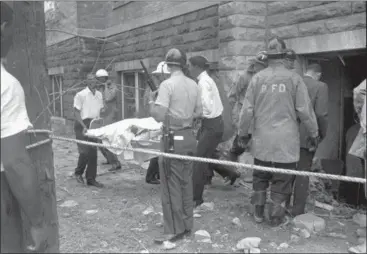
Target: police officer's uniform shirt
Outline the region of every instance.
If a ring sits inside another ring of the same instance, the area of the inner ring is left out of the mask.
[[[155,104],[168,108],[168,112],[173,118],[179,120],[176,122],[171,120],[170,124],[171,124],[172,129],[179,129],[192,126],[193,118],[193,113],[198,111],[201,106],[201,101],[200,92],[198,87],[196,83],[191,79],[185,76],[180,70],[171,74],[171,77],[161,83],[159,87],[158,95]]]
[[[281,64],[269,67],[256,74],[251,81],[247,90],[240,116],[239,131],[239,136],[248,135],[251,122],[254,118],[254,129],[252,134],[253,142],[253,156],[257,159],[265,161],[283,163],[293,163],[299,160],[300,143],[299,128],[297,117],[303,122],[309,131],[311,136],[315,137],[318,133],[318,129],[315,115],[312,109],[306,86],[299,75],[288,70]]]
[[[215,118],[221,115],[223,111],[223,105],[221,100],[220,97],[218,89],[215,83],[212,78],[208,75],[206,71],[204,71],[197,77],[198,81],[198,85],[200,89],[203,109],[203,117],[206,118],[210,119]]]
[[[78,109],[80,112],[82,120],[87,119],[92,119],[99,118],[100,116],[100,112],[103,107],[103,97],[101,92],[97,91],[96,91],[94,95],[91,90],[87,87],[86,88],[76,94],[74,98],[74,108]]]
[[[25,98],[24,91],[21,85],[18,80],[7,71],[1,62],[1,138],[12,136],[25,130],[32,127],[28,115],[25,102]]]

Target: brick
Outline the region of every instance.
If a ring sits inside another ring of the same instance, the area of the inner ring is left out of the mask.
[[[334,33],[343,31],[354,30],[365,28],[366,28],[366,13],[358,13],[360,14],[355,14],[340,18],[336,19],[328,20],[325,23],[326,28],[330,33]]]
[[[163,38],[163,31],[155,31],[157,32],[153,32],[151,38],[153,40],[154,40],[158,39]]]
[[[163,37],[166,38],[171,36],[179,34],[178,33],[178,28],[176,27],[171,27],[163,31]]]
[[[215,49],[218,48],[218,42],[216,38],[215,39],[211,39],[199,41],[195,42],[190,45],[189,49],[191,52],[202,51],[211,49]]]
[[[184,42],[183,35],[177,35],[173,37],[172,36],[171,43],[174,45],[179,45],[183,43]]]
[[[227,29],[219,31],[219,38],[220,42],[226,42],[236,40],[240,40],[255,41],[264,40],[265,38],[265,29],[251,28],[236,27],[234,28]]]
[[[183,43],[196,42],[194,41],[203,40],[214,38],[216,38],[218,33],[216,28],[210,28],[212,29],[207,29],[200,31],[192,32],[188,34],[183,35]]]
[[[355,13],[366,12],[366,2],[364,1],[359,1],[357,2],[352,2],[352,13]]]
[[[160,31],[168,28],[173,25],[172,24],[171,20],[165,20],[154,24],[153,26],[153,30],[158,31]]]
[[[135,44],[134,47],[134,51],[136,52],[140,51],[144,51],[146,50],[148,45],[147,46],[147,42],[143,42],[141,43]]]
[[[265,42],[245,41],[233,41],[225,43],[221,43],[219,49],[220,56],[234,56],[241,55],[245,56],[254,55],[258,53],[259,51],[263,50],[265,46]]]
[[[195,31],[202,30],[207,28],[216,27],[218,26],[218,17],[210,17],[212,18],[207,18],[207,19],[194,22],[190,23],[190,31]]]
[[[310,8],[274,15],[268,17],[268,22],[270,27],[274,27],[283,26],[305,22],[325,19],[335,17],[347,15],[351,13],[351,2],[337,2],[335,3],[327,4]]]
[[[202,20],[210,17],[217,16],[218,14],[218,6],[216,5],[217,6],[212,6],[208,8],[200,10],[199,10],[197,18],[198,20]]]
[[[181,34],[186,33],[190,31],[190,25],[189,23],[185,23],[177,27],[178,33],[179,34]]]
[[[299,35],[302,36],[310,36],[315,35],[328,33],[325,25],[325,20],[319,20],[317,21],[310,22],[299,24]]]
[[[221,70],[234,69],[245,69],[249,66],[248,59],[251,57],[247,56],[223,56],[225,57],[221,57],[219,63],[219,67]]]
[[[240,14],[235,14],[224,18],[220,18],[219,23],[220,29],[226,29],[236,27],[258,28],[265,28],[265,17],[261,16],[246,15]]]
[[[166,39],[162,39],[161,42],[161,46],[165,47],[166,46],[171,45],[172,41],[172,39],[170,38],[164,38]]]
[[[224,17],[235,14],[241,14],[254,15],[265,16],[266,14],[266,5],[265,3],[257,2],[232,1],[224,4],[220,4],[218,12],[220,17]]]
[[[272,2],[268,4],[268,15],[283,13],[296,10],[308,8],[325,4],[331,3],[331,1],[275,1],[277,2]]]
[[[185,15],[184,18],[184,23],[192,21],[195,21],[197,19],[198,13],[197,11],[190,13]]]
[[[282,38],[283,39],[293,38],[298,36],[299,34],[299,32],[298,25],[289,25],[291,26],[286,26],[274,28],[270,30],[272,34],[272,35],[276,35]]]
[[[180,17],[176,17],[172,19],[172,25],[176,26],[179,25],[180,25],[184,23],[184,16],[178,16]]]

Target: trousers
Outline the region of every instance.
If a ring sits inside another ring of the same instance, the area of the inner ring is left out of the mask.
[[[151,159],[147,170],[146,177],[146,182],[150,182],[152,180],[156,178],[159,179],[159,158],[157,157]]]
[[[309,177],[305,176],[301,176],[297,175],[294,179],[293,188],[293,197],[292,216],[296,216],[304,213],[307,200],[309,193]],[[302,171],[309,171],[312,166],[312,160],[314,156],[314,152],[311,152],[307,149],[301,148],[300,153],[300,159],[297,166],[297,170]],[[291,197],[290,195],[287,201],[287,206],[291,205],[290,204]]]
[[[40,186],[38,176],[38,171],[31,159],[26,149],[27,141],[27,137],[25,131],[11,136],[1,139],[1,158],[4,168],[4,172],[1,172],[1,233],[1,252],[17,252],[19,253],[25,251],[20,249],[22,240],[22,220],[20,211],[21,209],[32,226],[40,226],[43,222],[43,212]]]
[[[97,147],[88,146],[81,144],[77,144],[78,148],[79,155],[78,162],[75,172],[76,175],[83,175],[84,171],[86,171],[86,177],[87,181],[92,181],[96,179],[97,171]],[[82,140],[92,142],[98,142],[94,139],[88,137],[83,134],[83,128],[81,124],[75,121],[74,128],[75,134],[77,140]],[[88,127],[92,119],[86,119],[82,121]]]
[[[196,156],[200,157],[209,158],[213,158],[216,148],[221,141],[224,129],[224,123],[223,125],[222,115],[212,119],[203,119],[201,128],[198,134],[198,142]],[[213,175],[213,171],[209,169],[209,164],[200,162],[194,162],[193,183],[194,201],[198,205],[203,203],[203,198],[204,186]]]
[[[163,216],[164,224],[164,234],[180,234],[187,230],[191,230],[193,227],[193,192],[192,181],[193,163],[192,161],[188,161],[159,157],[159,168]],[[191,129],[185,129],[187,130],[177,131],[175,134],[182,136],[184,140],[181,141],[175,140],[175,153],[183,155],[192,155],[195,153],[196,141]],[[161,142],[161,147],[163,151],[164,146],[163,142]]]
[[[106,159],[109,164],[116,166],[120,165],[120,162],[117,156],[106,148],[99,147],[100,151],[102,154]]]

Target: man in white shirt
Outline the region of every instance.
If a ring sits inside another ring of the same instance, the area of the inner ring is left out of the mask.
[[[27,129],[32,128],[26,108],[24,91],[19,81],[4,68],[3,62],[12,44],[12,39],[13,29],[12,25],[13,19],[13,12],[11,8],[8,4],[2,1],[1,4],[1,216],[2,220],[1,227],[1,252],[24,252],[22,240],[22,220],[20,210],[22,210],[30,223],[31,227],[31,235],[34,245],[28,246],[28,250],[37,251],[46,238],[46,233],[43,217],[43,209],[37,169],[33,163],[26,149],[29,138],[26,133]],[[15,203],[8,197],[13,195]],[[8,215],[11,211],[12,215]]]
[[[93,74],[88,74],[87,79],[87,87],[75,95],[74,100],[74,111],[75,121],[74,128],[76,139],[85,141],[96,142],[94,139],[88,138],[85,134],[92,120],[100,117],[100,113],[104,106],[102,94],[96,88],[97,86],[97,82]],[[79,158],[77,167],[75,170],[75,175],[76,179],[79,183],[84,184],[84,181],[82,176],[86,167],[86,175],[87,185],[94,186],[100,188],[104,186],[96,181],[97,167],[97,151],[96,147],[89,146],[78,144]]]
[[[202,124],[198,134],[198,143],[196,156],[208,158],[212,158],[216,148],[221,141],[224,129],[224,124],[222,119],[223,105],[216,84],[206,71],[208,63],[207,59],[201,56],[194,56],[189,59],[189,71],[192,77],[197,78],[202,101],[203,112],[202,119]],[[204,187],[207,182],[210,182],[213,175],[213,172],[209,169],[209,165],[205,163],[194,163],[193,179],[194,201],[197,207],[203,203],[203,195]]]

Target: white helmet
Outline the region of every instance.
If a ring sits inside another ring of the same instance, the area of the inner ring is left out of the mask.
[[[107,71],[103,69],[99,69],[96,73],[96,78],[101,77],[108,77],[109,76]]]
[[[166,64],[163,60],[162,62],[159,63],[156,70],[152,72],[153,74],[157,73],[170,74],[170,73]]]

